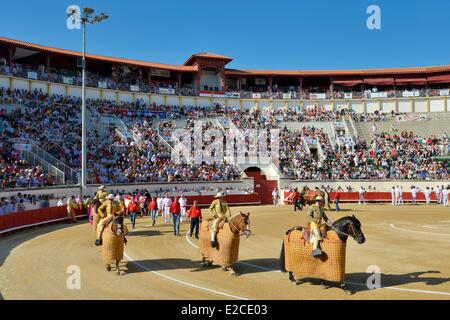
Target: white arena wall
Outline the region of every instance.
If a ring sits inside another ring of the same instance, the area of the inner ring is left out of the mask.
[[[241,181],[219,182],[186,182],[164,183],[153,183],[127,184],[105,185],[107,192],[117,191],[127,193],[136,191],[136,189],[147,189],[151,194],[167,192],[171,196],[180,195],[183,190],[196,190],[183,193],[187,195],[199,195],[202,189],[213,189],[213,191],[202,191],[201,194],[206,195],[215,194],[217,188],[223,188],[221,189],[232,188],[236,190],[230,192],[230,194],[238,192],[236,189],[247,188],[253,189],[253,178],[245,178]],[[64,196],[78,196],[81,192],[81,188],[78,186],[69,186],[67,187],[58,187],[32,188],[28,189],[24,188],[11,189],[7,191],[0,192],[0,198],[14,196],[18,193],[36,195],[53,195],[55,199]],[[88,194],[94,194],[98,189],[98,185],[88,185]]]
[[[356,112],[373,112],[377,110],[388,112],[392,110],[400,112],[445,112],[450,111],[450,97],[419,97],[403,98],[369,99],[306,100],[260,99],[246,99],[224,98],[197,97],[154,94],[149,94],[137,92],[119,91],[96,88],[86,88],[86,94],[87,98],[129,102],[139,99],[143,99],[146,103],[151,103],[173,105],[179,106],[184,105],[189,106],[208,107],[216,103],[230,107],[245,109],[250,109],[256,107],[262,109],[270,108],[277,109],[298,107],[305,108],[311,108],[318,104],[329,110],[338,110],[344,108],[351,108]],[[36,80],[26,79],[3,75],[0,75],[0,87],[6,88],[31,90],[38,89],[42,90],[44,93],[66,95],[81,97],[81,87],[72,85],[47,82]]]
[[[439,185],[443,185],[446,186],[450,184],[450,180],[432,180],[428,181],[418,180],[396,180],[374,181],[361,180],[335,181],[324,180],[322,181],[293,181],[283,178],[279,182],[280,189],[301,188],[302,188],[306,185],[310,188],[325,186],[329,186],[336,190],[340,186],[345,192],[350,185],[355,192],[362,186],[368,191],[370,185],[373,191],[374,186],[377,191],[385,192],[390,191],[393,186],[401,186],[405,192],[409,191],[412,185],[417,186],[422,191],[426,189],[426,187],[435,188]]]

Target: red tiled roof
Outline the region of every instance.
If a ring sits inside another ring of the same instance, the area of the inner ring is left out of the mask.
[[[168,64],[157,63],[149,62],[105,56],[93,54],[86,54],[86,58],[96,60],[107,62],[132,65],[149,68],[159,68],[173,71],[188,72],[195,72],[199,71],[194,67],[190,66],[184,66]],[[0,37],[0,43],[5,43],[28,49],[54,53],[59,54],[70,56],[74,56],[78,57],[81,56],[81,52],[74,51],[63,49],[55,48],[11,39],[2,37]]]
[[[198,53],[190,56],[184,63],[184,65],[188,65],[196,58],[208,58],[212,59],[225,60],[225,64],[233,60],[232,58],[227,56],[211,53]]]
[[[372,69],[338,70],[262,70],[226,69],[226,74],[234,76],[359,76],[382,75],[424,74],[450,72],[450,65],[443,65],[441,66],[418,67],[408,68],[394,68]],[[210,53],[198,53],[191,56],[183,65],[166,64],[119,58],[92,54],[87,54],[87,58],[106,62],[131,65],[149,68],[159,68],[173,71],[186,72],[198,72],[197,67],[186,65],[196,58],[210,58],[224,60],[228,63],[234,59],[226,56]],[[33,50],[48,52],[70,56],[75,56],[79,57],[82,53],[74,51],[56,48],[15,40],[3,37],[0,37],[0,43],[5,43]]]
[[[342,70],[254,70],[226,69],[226,75],[247,76],[357,76],[380,75],[418,74],[423,74],[445,72],[450,72],[450,65],[444,65],[442,66],[421,67],[405,68],[394,68],[376,69]]]

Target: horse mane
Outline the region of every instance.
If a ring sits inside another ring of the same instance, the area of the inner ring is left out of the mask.
[[[343,220],[348,220],[359,225],[361,225],[360,221],[354,216],[344,216],[333,222],[333,226],[336,226],[343,222],[345,221]]]

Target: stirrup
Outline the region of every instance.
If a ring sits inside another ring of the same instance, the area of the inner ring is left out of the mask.
[[[96,239],[95,242],[96,247],[97,246],[101,246],[102,244],[102,239],[100,238],[101,239]]]
[[[213,240],[212,239],[211,244],[212,248],[216,248],[217,246],[217,241]]]
[[[312,256],[316,258],[320,257],[323,254],[321,249],[319,248],[315,249],[312,252]]]

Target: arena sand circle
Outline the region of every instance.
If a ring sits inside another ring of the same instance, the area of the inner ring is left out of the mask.
[[[125,254],[126,259],[120,266],[127,272],[120,276],[105,271],[98,250],[93,244],[95,237],[91,227],[86,221],[76,225],[56,224],[18,232],[0,237],[0,291],[3,299],[450,299],[450,209],[435,205],[428,207],[424,205],[394,207],[389,204],[367,205],[344,204],[341,212],[329,212],[330,218],[335,219],[342,216],[354,214],[360,219],[367,242],[361,245],[349,238],[347,246],[346,281],[355,293],[349,296],[338,288],[321,289],[317,280],[294,286],[289,282],[287,274],[279,272],[279,257],[283,235],[290,227],[306,224],[306,211],[294,212],[290,206],[272,206],[232,207],[232,214],[245,210],[251,212],[251,228],[254,234],[249,238],[241,238],[239,263],[235,266],[239,276],[233,277],[216,266],[205,268],[201,266],[201,258],[196,239],[185,236],[188,228],[186,223],[182,224],[182,237],[174,236],[171,224],[163,224],[161,217],[153,228],[149,218],[138,218],[136,229],[129,234]],[[81,273],[81,289],[68,289],[67,280],[70,275],[67,271],[69,266],[79,266]],[[381,288],[369,289],[366,284],[371,266],[376,266],[381,271]]]

